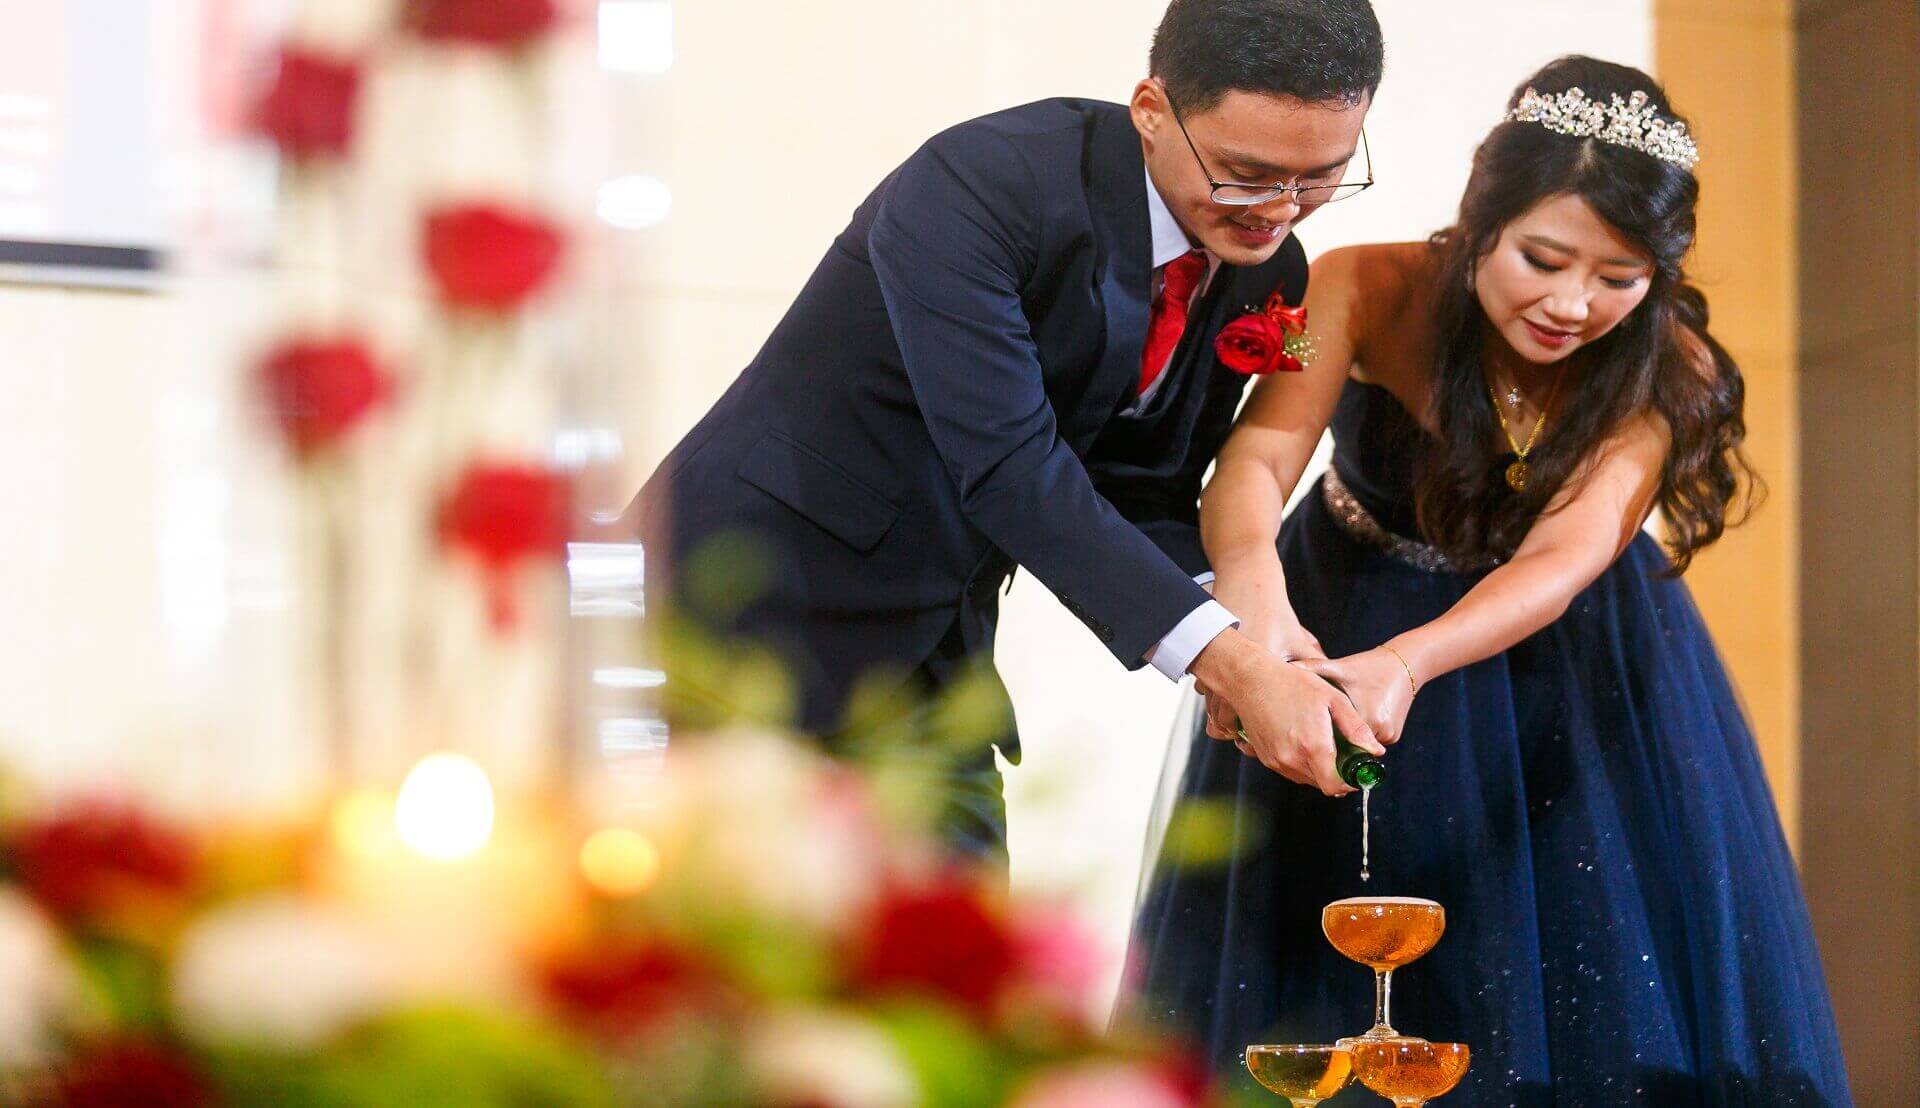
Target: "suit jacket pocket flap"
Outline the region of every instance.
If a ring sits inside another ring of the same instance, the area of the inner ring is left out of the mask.
[[[877,546],[900,516],[900,509],[822,456],[790,438],[776,433],[763,438],[752,447],[738,469],[738,475],[860,553],[867,553]]]

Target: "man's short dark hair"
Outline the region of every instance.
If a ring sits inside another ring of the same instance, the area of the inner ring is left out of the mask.
[[[1214,108],[1228,91],[1237,90],[1295,98],[1307,102],[1356,102],[1376,90],[1383,72],[1384,54],[1380,25],[1368,0],[1172,0],[1155,34],[1150,55],[1150,74],[1163,80],[1175,105],[1181,112],[1198,113]]]

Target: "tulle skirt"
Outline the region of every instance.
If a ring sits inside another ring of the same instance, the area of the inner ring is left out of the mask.
[[[1225,864],[1161,857],[1144,884],[1129,959],[1133,1003],[1146,1018],[1196,1037],[1241,1084],[1240,1051],[1251,1042],[1328,1042],[1372,1024],[1373,974],[1331,950],[1320,930],[1321,906],[1352,895],[1418,896],[1442,903],[1448,928],[1434,951],[1394,974],[1393,1023],[1402,1033],[1470,1044],[1471,1071],[1445,1105],[1847,1105],[1851,1103],[1824,979],[1796,874],[1747,722],[1696,608],[1656,543],[1644,535],[1552,625],[1502,655],[1432,681],[1420,693],[1371,803],[1372,880],[1360,881],[1360,798],[1329,799],[1286,781],[1197,729],[1196,712],[1184,712],[1160,806],[1208,812],[1183,826],[1217,826],[1239,846]],[[1448,610],[1478,578],[1418,569],[1348,536],[1316,493],[1289,520],[1279,543],[1296,611],[1333,657],[1364,650]],[[1356,1087],[1328,1105],[1379,1102]]]

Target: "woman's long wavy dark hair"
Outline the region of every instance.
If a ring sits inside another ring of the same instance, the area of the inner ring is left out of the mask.
[[[1729,354],[1709,333],[1706,298],[1685,280],[1682,263],[1693,243],[1698,184],[1692,172],[1644,153],[1593,139],[1562,135],[1536,123],[1504,122],[1479,145],[1456,224],[1432,237],[1439,256],[1431,411],[1439,431],[1417,465],[1416,496],[1420,527],[1429,540],[1454,556],[1509,555],[1566,483],[1581,479],[1603,443],[1635,415],[1651,411],[1664,418],[1672,438],[1657,494],[1675,574],[1685,571],[1695,553],[1723,535],[1730,513],[1744,517],[1762,490],[1740,449],[1745,436],[1743,376]],[[1470,282],[1474,264],[1493,249],[1506,225],[1548,197],[1578,195],[1604,220],[1647,251],[1655,261],[1647,295],[1610,333],[1572,356],[1561,371],[1570,374],[1544,438],[1529,457],[1530,479],[1524,492],[1510,489],[1488,447],[1500,434],[1482,369],[1487,322]],[[1527,86],[1549,95],[1577,87],[1595,99],[1645,90],[1664,118],[1677,119],[1661,86],[1639,69],[1572,55],[1552,62],[1522,84],[1510,106]]]

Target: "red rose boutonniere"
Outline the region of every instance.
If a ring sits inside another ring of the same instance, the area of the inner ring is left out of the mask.
[[[1235,372],[1245,375],[1267,375],[1276,372],[1301,372],[1315,353],[1314,340],[1306,333],[1306,308],[1286,305],[1280,294],[1276,291],[1261,309],[1252,309],[1223,328],[1216,338],[1215,349],[1220,362]]]

